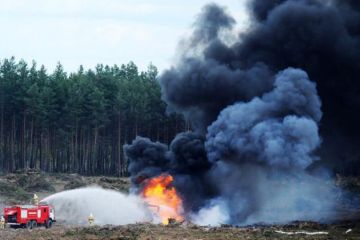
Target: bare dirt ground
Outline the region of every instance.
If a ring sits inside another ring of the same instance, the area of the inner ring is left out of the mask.
[[[308,223],[299,223],[277,226],[265,226],[237,227],[227,226],[211,228],[209,227],[202,227],[190,224],[186,224],[166,226],[142,223],[123,226],[85,227],[69,227],[57,225],[50,229],[40,228],[31,230],[23,229],[6,229],[0,231],[0,239],[4,239],[21,240],[25,239],[34,240],[54,240],[61,239],[65,240],[82,239],[91,239],[95,240],[104,239],[117,239],[128,240],[132,239],[147,240],[154,240],[197,239],[199,240],[246,239],[317,239],[338,240],[336,239],[360,240],[360,224],[355,222],[348,222],[326,225]],[[325,232],[329,234],[307,235],[302,232]],[[284,234],[298,232],[300,233],[292,235]]]
[[[142,240],[191,239],[205,240],[226,239],[345,239],[349,240],[354,239],[360,240],[360,206],[355,206],[344,202],[343,210],[339,209],[336,211],[343,211],[340,218],[335,222],[331,224],[321,224],[314,222],[296,222],[284,225],[260,225],[244,227],[229,226],[213,227],[203,227],[188,223],[179,224],[177,223],[167,226],[145,223],[120,226],[99,226],[87,227],[69,226],[58,222],[54,224],[53,228],[49,229],[42,227],[30,230],[26,229],[11,229],[13,228],[0,229],[0,239],[22,240],[24,239],[37,240],[45,239],[49,240],[68,239],[91,239],[95,240],[102,239],[138,239]],[[4,205],[24,203],[29,203],[34,193],[42,198],[61,191],[87,186],[96,185],[105,188],[124,192],[128,191],[130,185],[128,178],[104,177],[86,177],[75,174],[47,174],[29,171],[20,173],[0,176],[0,211]],[[359,178],[344,178],[338,177],[338,185],[351,191],[354,196],[360,196],[360,182]],[[321,232],[324,234],[314,235],[308,235],[303,232]],[[349,208],[350,205],[355,209]]]

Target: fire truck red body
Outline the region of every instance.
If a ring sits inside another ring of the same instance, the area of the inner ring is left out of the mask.
[[[39,225],[43,225],[47,228],[51,227],[53,222],[55,222],[55,212],[53,207],[50,205],[43,204],[45,205],[17,205],[9,207],[4,208],[4,216],[6,224],[13,226],[18,226],[30,228],[33,228]]]

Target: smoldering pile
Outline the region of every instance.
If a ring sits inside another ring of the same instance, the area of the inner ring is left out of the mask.
[[[360,86],[356,82],[360,67],[360,6],[357,1],[285,0],[262,1],[256,0],[249,4],[252,18],[251,29],[239,35],[235,43],[230,44],[225,40],[235,26],[235,20],[221,7],[211,4],[204,7],[195,24],[191,37],[183,42],[177,63],[160,77],[163,97],[170,111],[180,112],[191,122],[193,131],[178,134],[169,146],[138,136],[131,145],[125,146],[125,152],[130,161],[129,168],[134,188],[141,188],[142,180],[167,173],[174,177],[174,185],[183,199],[185,217],[201,224],[217,224],[221,223],[244,224],[259,222],[284,222],[294,220],[328,220],[336,203],[333,184],[324,170],[324,161],[318,156],[333,156],[332,161],[336,167],[337,159],[333,152],[334,136],[341,136],[339,145],[350,142],[354,143],[354,135],[347,135],[349,128],[356,132],[360,132],[356,122],[360,116],[345,121],[341,116],[348,113],[350,103],[352,110],[359,110],[360,104],[355,98]],[[319,132],[319,125],[322,118],[321,103],[317,89],[321,97],[325,114],[321,127],[324,142],[320,151],[321,138]],[[335,127],[335,122],[344,124]],[[338,94],[346,92],[346,96]]]

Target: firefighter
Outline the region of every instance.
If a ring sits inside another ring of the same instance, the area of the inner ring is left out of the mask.
[[[39,205],[39,198],[35,193],[33,197],[34,205]]]
[[[91,214],[93,213],[91,213],[88,218],[88,222],[90,226],[92,226],[94,222],[94,220],[95,220],[93,215]]]
[[[4,216],[1,216],[0,221],[0,229],[4,229],[5,227],[5,220]]]

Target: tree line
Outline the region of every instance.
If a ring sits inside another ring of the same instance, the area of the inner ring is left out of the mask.
[[[48,73],[44,66],[37,67],[36,61],[29,64],[22,60],[18,61],[13,58],[0,60],[0,172],[12,172],[22,169],[37,169],[48,172],[68,172],[88,175],[99,174],[123,176],[127,174],[127,162],[123,153],[123,145],[130,142],[138,135],[167,143],[179,132],[184,130],[187,125],[179,114],[166,114],[166,105],[161,99],[160,85],[157,81],[158,69],[151,63],[146,71],[139,71],[136,65],[132,62],[126,64],[110,66],[99,64],[92,70],[86,70],[80,65],[78,72],[67,74],[60,63],[52,73]]]

